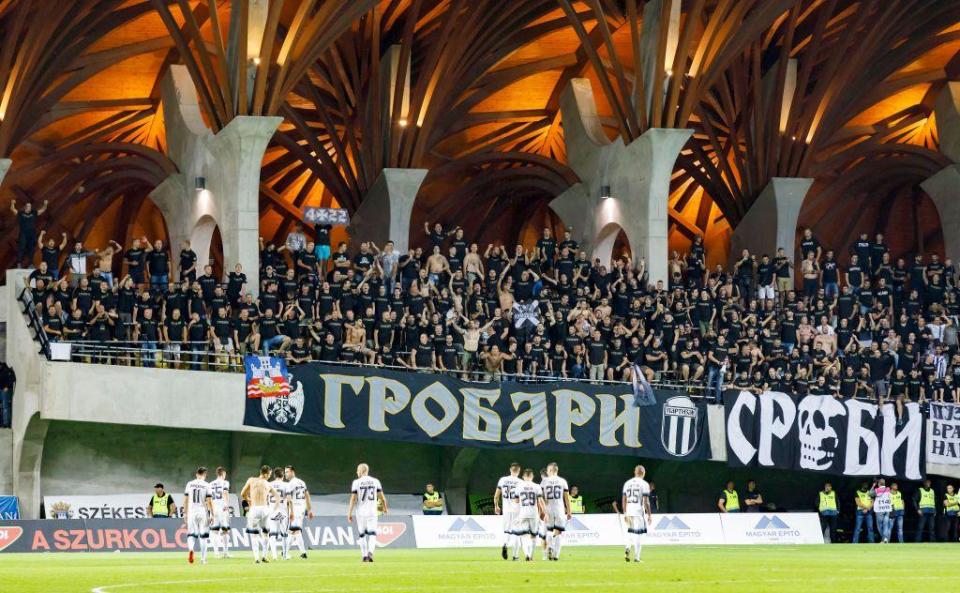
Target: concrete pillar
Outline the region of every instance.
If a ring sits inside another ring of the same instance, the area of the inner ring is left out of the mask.
[[[12,160],[7,158],[2,158],[4,159],[0,159],[0,184],[1,186],[6,174],[9,170],[12,164]]]
[[[945,257],[952,259],[955,265],[960,259],[960,164],[954,164],[945,168],[920,184],[922,188],[934,203],[937,209],[944,239]]]
[[[731,240],[730,257],[731,261],[737,261],[743,249],[749,249],[752,254],[759,256],[765,253],[773,258],[778,248],[783,247],[789,260],[794,264],[795,242],[798,217],[805,197],[814,180],[810,178],[781,178],[773,177],[764,189],[735,229]]]
[[[468,485],[473,471],[473,467],[482,450],[478,448],[459,448],[452,460],[446,481],[442,486],[446,500],[447,511],[451,514],[469,514]]]
[[[940,152],[955,162],[921,183],[921,187],[930,197],[936,206],[939,215],[945,247],[945,257],[952,259],[954,263],[960,261],[960,82],[948,82],[937,99],[935,106],[936,120],[939,138]]]
[[[410,233],[410,218],[417,194],[428,172],[426,169],[399,169],[389,168],[383,170],[352,217],[348,231],[352,242],[374,241],[381,250],[386,240],[392,240],[397,251],[404,253],[408,249]]]
[[[170,176],[150,194],[165,217],[175,261],[182,239],[189,239],[201,265],[208,262],[214,229],[218,227],[222,238],[225,271],[231,271],[236,263],[240,263],[248,279],[248,288],[256,294],[258,287],[259,190],[261,162],[268,143],[282,121],[281,117],[237,116],[215,135],[206,127],[201,114],[195,87],[184,66],[172,65],[164,77],[161,86],[168,153],[180,172]],[[204,178],[204,189],[198,189],[198,178]]]
[[[603,132],[590,83],[588,79],[573,79],[561,95],[561,107],[568,160],[581,181],[553,200],[550,205],[586,250],[605,264],[609,264],[615,239],[621,228],[625,233],[635,259],[644,258],[651,283],[667,279],[668,244],[668,202],[670,181],[677,156],[693,132],[689,129],[650,129],[626,146],[620,137],[610,143]],[[601,186],[610,186],[612,198],[600,198]]]
[[[17,470],[14,474],[14,493],[18,497],[21,508],[21,513],[24,518],[39,518],[40,507],[42,499],[41,478],[41,468],[44,442],[49,425],[49,421],[41,419],[39,411],[30,418],[26,429],[18,440],[14,440],[14,457],[18,463]]]

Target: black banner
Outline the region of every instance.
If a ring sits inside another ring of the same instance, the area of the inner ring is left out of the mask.
[[[186,550],[187,533],[184,523],[181,519],[106,519],[102,520],[31,520],[0,523],[0,552],[38,552],[173,551]],[[303,530],[304,542],[309,549],[348,549],[356,546],[358,540],[354,524],[349,524],[344,517],[317,517],[304,520]],[[394,516],[384,515],[378,521],[377,545],[404,548],[416,548],[416,543],[412,521],[409,516]],[[245,519],[237,518],[230,532],[231,550],[250,550],[250,535],[244,531]]]
[[[550,450],[554,451],[630,455],[663,459],[698,460],[710,458],[706,405],[694,402],[683,392],[657,391],[655,405],[638,407],[630,385],[592,385],[581,382],[520,383],[516,382],[470,383],[440,374],[329,366],[317,362],[298,365],[285,374],[274,360],[248,360],[245,425],[290,432],[475,447]]]
[[[726,393],[725,399],[727,455],[728,465],[736,467],[769,467],[868,477],[881,475],[913,480],[920,480],[925,472],[924,449],[925,421],[917,403],[906,403],[902,420],[898,422],[894,404],[885,404],[881,409],[875,404],[858,400],[840,400],[830,396],[810,395],[798,400],[784,393],[766,392],[759,396],[743,391]]]

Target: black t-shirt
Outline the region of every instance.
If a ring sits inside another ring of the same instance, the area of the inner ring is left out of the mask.
[[[189,249],[187,250],[181,250],[179,257],[179,267],[182,272],[196,265],[197,260],[197,256],[195,252]],[[196,271],[191,272],[195,275]]]
[[[29,212],[23,211],[19,211],[17,215],[20,232],[25,235],[34,235],[36,232],[36,222],[37,216],[36,211],[32,210]]]
[[[316,239],[315,244],[318,246],[330,246],[330,234],[332,229],[332,225],[326,224],[318,224],[315,228]]]
[[[165,250],[155,250],[150,252],[148,256],[149,268],[151,274],[160,276],[169,274],[169,257]]]

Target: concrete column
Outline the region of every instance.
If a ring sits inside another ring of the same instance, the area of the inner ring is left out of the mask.
[[[258,287],[259,189],[261,162],[268,143],[282,121],[281,117],[237,116],[217,134],[212,134],[203,121],[195,88],[184,66],[172,65],[164,77],[161,86],[168,153],[180,171],[160,184],[150,195],[165,216],[175,257],[180,248],[179,242],[189,238],[200,263],[205,264],[210,258],[210,245],[215,227],[219,227],[223,245],[225,271],[231,271],[236,263],[241,264],[248,279],[248,288],[256,294]],[[205,179],[204,189],[197,189],[197,178]]]
[[[749,249],[752,254],[759,256],[765,253],[773,258],[778,248],[783,247],[789,260],[794,264],[795,242],[798,217],[806,195],[814,180],[810,178],[781,178],[773,177],[764,189],[735,229],[731,240],[730,257],[731,261],[737,261],[743,249]]]
[[[451,514],[469,514],[469,504],[467,488],[473,471],[473,467],[481,452],[480,448],[459,448],[452,460],[447,478],[442,486],[446,500],[447,511]]]
[[[939,140],[940,152],[955,162],[921,183],[921,187],[932,199],[938,211],[945,245],[945,256],[955,263],[960,261],[960,82],[953,81],[946,85],[937,100],[935,107],[936,118]]]
[[[4,159],[0,159],[0,184],[1,186],[4,179],[12,164],[12,160],[7,158],[2,158]]]
[[[49,421],[41,419],[39,411],[30,418],[27,426],[20,439],[14,441],[14,457],[18,462],[17,470],[14,474],[14,493],[19,498],[22,516],[26,518],[38,519],[42,499],[41,478],[41,467],[44,443],[49,425]]]
[[[553,200],[550,205],[567,226],[573,228],[572,235],[591,253],[605,264],[611,261],[613,245],[620,230],[624,231],[635,259],[644,258],[651,283],[667,280],[668,242],[668,211],[669,185],[677,156],[693,132],[688,129],[650,129],[626,146],[620,137],[610,143],[603,132],[589,79],[572,79],[560,99],[568,161],[581,181]],[[612,198],[600,198],[601,186],[610,186]]]
[[[409,243],[411,213],[419,190],[428,172],[426,169],[402,169],[388,168],[383,170],[352,217],[348,232],[353,242],[374,241],[381,249],[387,240],[393,240],[396,250],[402,253],[407,251]]]
[[[960,164],[954,164],[945,168],[920,184],[922,188],[933,201],[939,214],[945,249],[945,257],[952,259],[955,265],[960,259]]]

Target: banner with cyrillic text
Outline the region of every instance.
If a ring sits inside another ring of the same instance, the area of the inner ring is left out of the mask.
[[[765,392],[759,395],[743,391],[726,394],[725,401],[727,460],[729,465],[736,467],[763,467],[802,470],[850,476],[887,476],[913,480],[921,479],[925,472],[924,449],[924,418],[917,403],[904,404],[903,416],[898,418],[894,404],[879,405],[867,401],[837,399],[831,396],[811,395],[797,399],[781,392]]]
[[[289,432],[446,445],[626,455],[678,460],[710,459],[706,406],[677,391],[657,391],[655,405],[638,406],[630,385],[594,385],[578,382],[517,383],[513,382],[474,383],[428,372],[396,372],[382,369],[339,367],[314,362],[290,367],[283,378],[279,366],[264,360],[255,365],[248,365],[248,380],[258,386],[255,397],[250,389],[246,390],[244,425]],[[263,390],[265,379],[270,386],[286,383],[290,388]]]
[[[927,459],[928,463],[951,465],[960,465],[960,405],[948,403],[930,403],[929,414],[929,423],[927,441]]]

